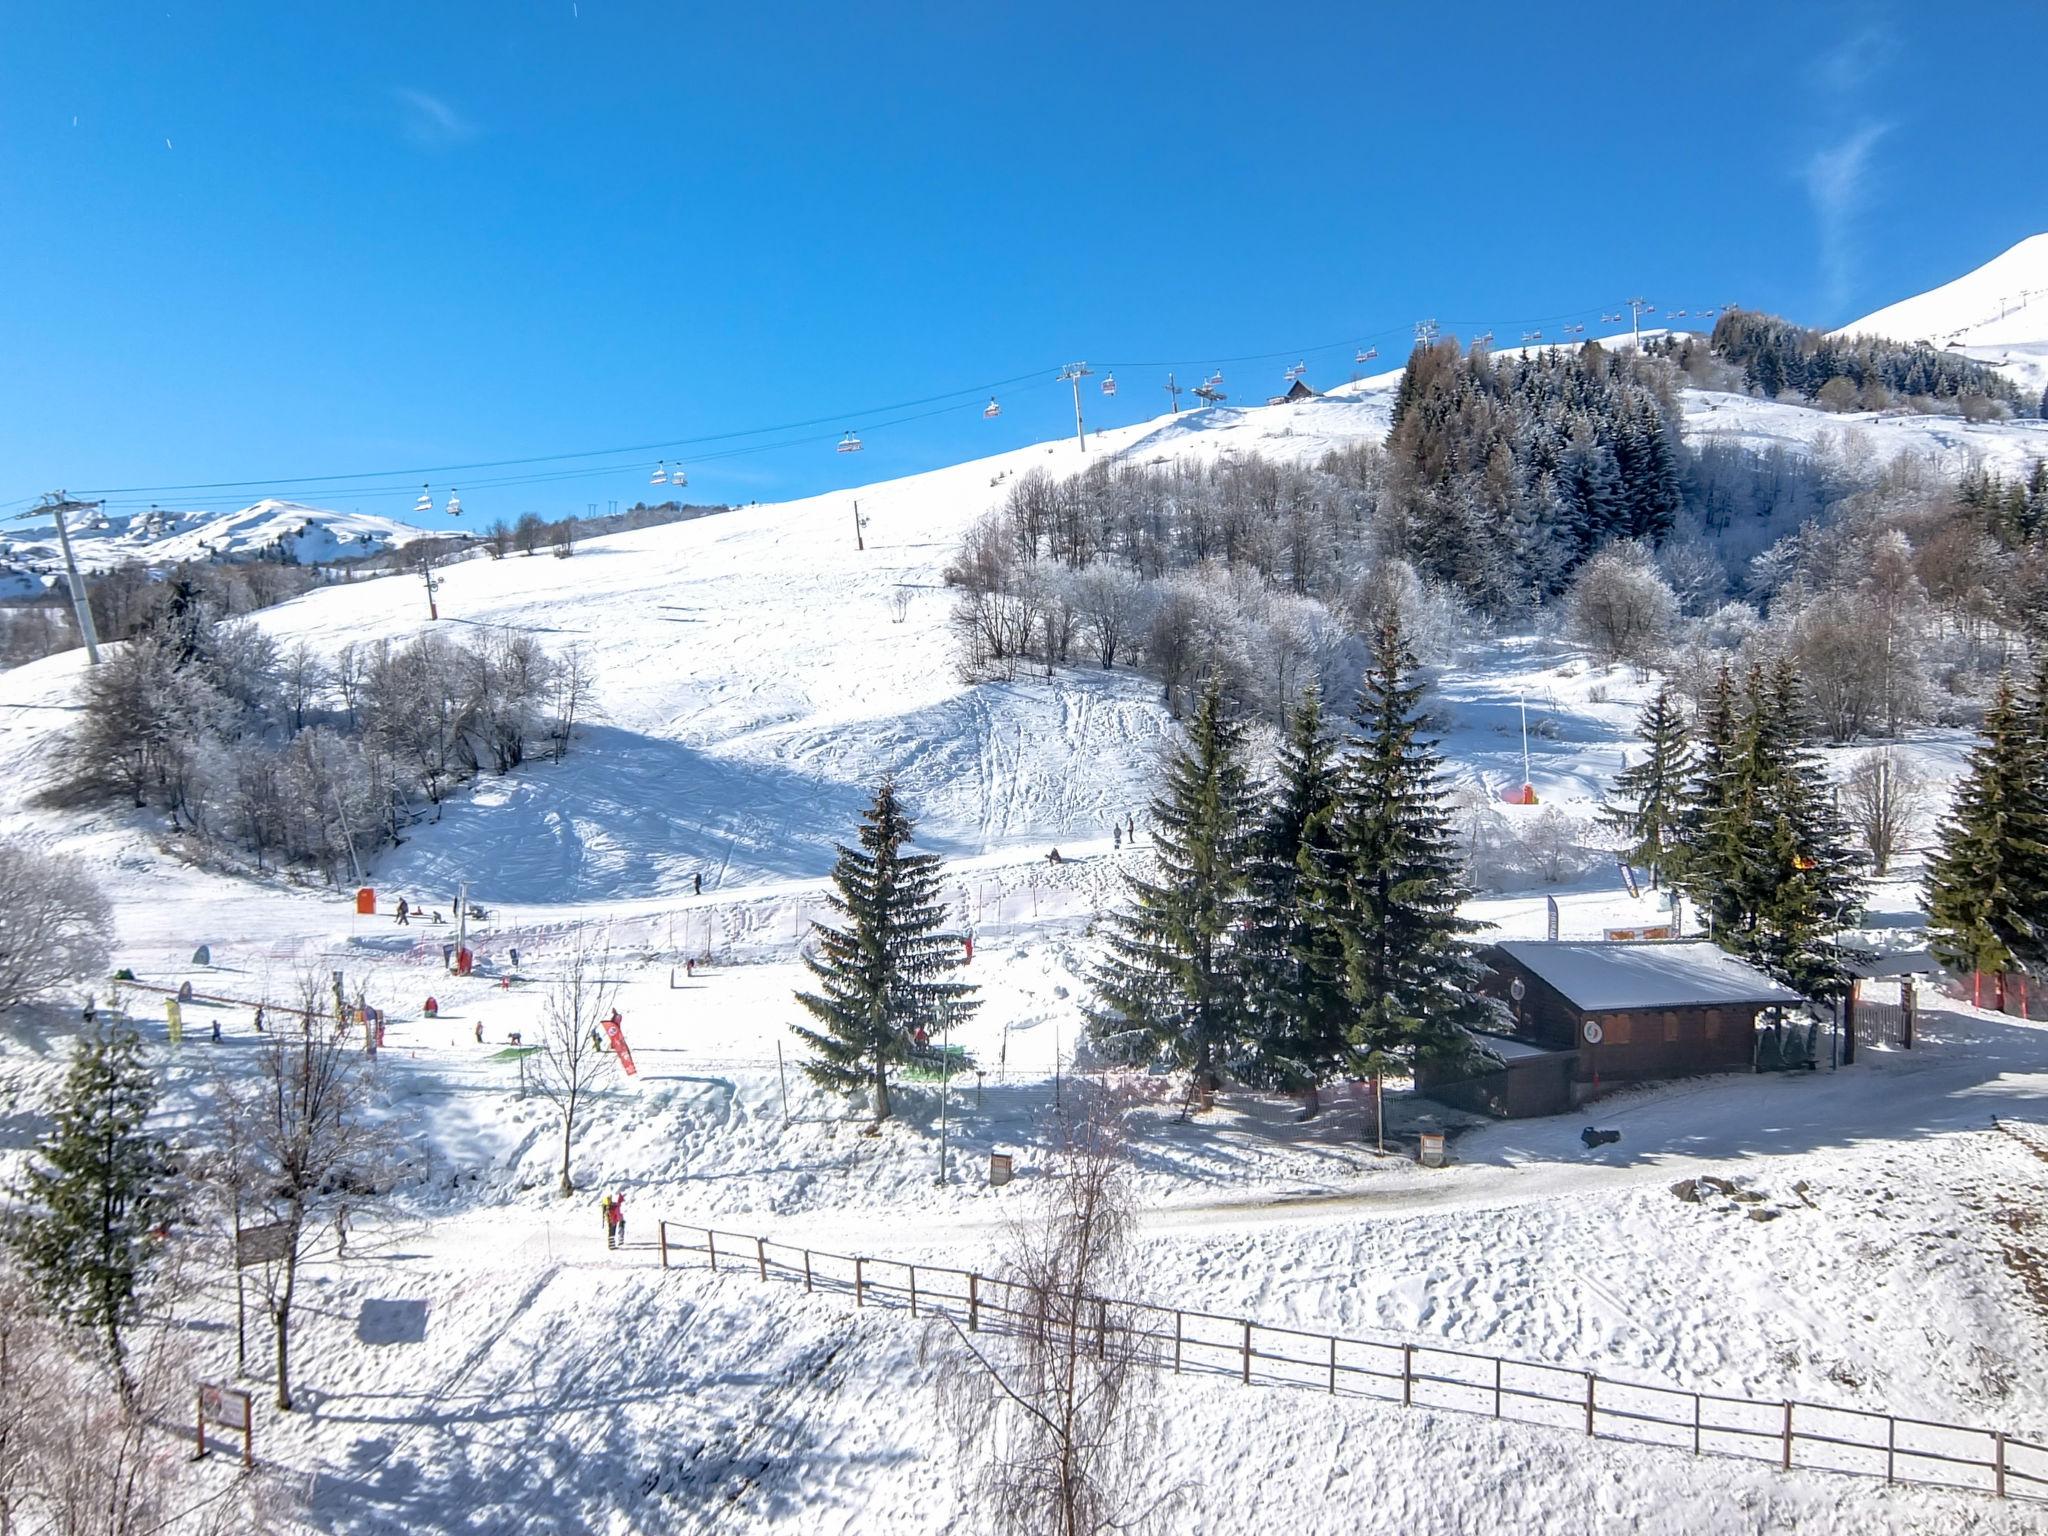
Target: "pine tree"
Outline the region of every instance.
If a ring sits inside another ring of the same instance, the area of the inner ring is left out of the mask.
[[[1219,682],[1212,677],[1202,692],[1185,741],[1169,759],[1165,789],[1151,804],[1157,880],[1126,875],[1130,906],[1107,920],[1106,956],[1095,972],[1091,1025],[1098,1039],[1117,1033],[1137,1033],[1203,1081],[1210,1081],[1220,1060],[1240,1049],[1246,1035],[1246,958],[1241,927],[1249,915],[1248,886],[1257,833],[1242,727],[1226,716]]]
[[[1624,857],[1632,864],[1648,868],[1654,890],[1682,857],[1683,818],[1694,762],[1686,726],[1675,698],[1668,685],[1661,688],[1642,713],[1636,733],[1649,750],[1641,763],[1624,767],[1615,782],[1615,801],[1601,810],[1602,820],[1624,840]]]
[[[1349,1052],[1352,1071],[1404,1071],[1423,1061],[1456,1062],[1473,1053],[1465,1030],[1489,1026],[1495,1014],[1476,989],[1480,968],[1465,937],[1477,926],[1458,915],[1466,892],[1435,744],[1420,736],[1423,685],[1413,679],[1418,664],[1394,620],[1381,624],[1354,715],[1358,742],[1341,767],[1333,830],[1334,851],[1312,882],[1311,896],[1342,940],[1352,1014]]]
[[[1728,668],[1722,667],[1699,720],[1700,754],[1681,817],[1682,839],[1673,879],[1694,901],[1711,935],[1740,926],[1744,914],[1740,898],[1749,851],[1746,839],[1746,815],[1740,803],[1737,738],[1739,726],[1733,680]]]
[[[906,853],[915,824],[902,807],[892,782],[884,781],[864,817],[857,848],[839,846],[828,903],[848,924],[840,929],[815,921],[812,926],[818,954],[806,953],[803,960],[821,988],[818,993],[797,992],[797,999],[825,1028],[791,1027],[816,1054],[804,1067],[813,1080],[833,1089],[870,1088],[876,1121],[890,1116],[888,1070],[909,1058],[915,1031],[960,1021],[978,1005],[974,984],[943,979],[964,961],[962,937],[944,930],[941,861],[937,855]]]
[[[1243,1074],[1252,1080],[1308,1093],[1313,1114],[1318,1086],[1338,1072],[1347,1054],[1347,1028],[1351,1013],[1342,940],[1323,909],[1307,898],[1311,883],[1334,852],[1334,816],[1338,779],[1334,748],[1326,732],[1319,693],[1311,686],[1294,711],[1279,756],[1277,789],[1263,822],[1250,881],[1251,915],[1248,928],[1250,1047]]]
[[[2002,678],[1941,833],[1941,850],[1932,867],[1929,884],[1929,927],[1934,953],[1953,970],[1998,974],[2020,967],[2048,976],[2048,664],[2044,664],[2040,687],[2031,703],[2023,702],[2009,678]]]
[[[27,1171],[23,1187],[24,1209],[9,1226],[8,1238],[47,1310],[100,1340],[125,1397],[128,1390],[124,1331],[136,1314],[149,1272],[160,1250],[150,1233],[170,1218],[173,1209],[163,1145],[145,1130],[156,1101],[156,1085],[132,1030],[108,1030],[81,1041],[73,1053],[51,1131]]]

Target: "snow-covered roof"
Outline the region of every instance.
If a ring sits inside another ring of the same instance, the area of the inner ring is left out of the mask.
[[[1471,1031],[1473,1038],[1491,1054],[1506,1062],[1556,1056],[1562,1054],[1575,1054],[1568,1048],[1562,1050],[1511,1036],[1487,1031]]]
[[[1708,942],[1653,943],[1508,941],[1495,946],[1522,967],[1551,986],[1581,1011],[1594,1012],[1730,1004],[1799,1003],[1800,995]]]

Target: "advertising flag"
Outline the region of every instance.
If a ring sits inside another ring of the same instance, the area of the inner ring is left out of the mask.
[[[636,1066],[622,1030],[622,1018],[616,1008],[609,1017],[601,1022],[605,1035],[627,1075],[636,1075]]]

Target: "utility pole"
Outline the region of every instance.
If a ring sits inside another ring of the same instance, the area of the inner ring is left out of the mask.
[[[856,535],[857,550],[864,552],[863,527],[863,521],[859,509],[858,501],[856,499],[853,503],[853,518]]]
[[[78,569],[65,518],[67,512],[95,509],[98,504],[70,498],[66,492],[60,490],[49,494],[31,515],[47,513],[52,516],[58,533],[69,587],[80,632],[91,665],[99,665],[100,657],[88,597]]]
[[[1636,348],[1640,353],[1640,317],[1643,312],[1654,307],[1645,298],[1633,297],[1627,301],[1631,314],[1632,334]]]
[[[1169,394],[1171,403],[1171,414],[1177,414],[1178,406],[1178,395],[1183,392],[1177,384],[1174,374],[1170,371],[1167,383],[1164,387]]]
[[[422,555],[422,572],[429,604],[431,621],[438,621],[438,612],[436,600],[436,588],[430,556]]]
[[[1080,379],[1092,375],[1092,371],[1084,361],[1070,364],[1057,375],[1059,381],[1069,382],[1072,386],[1076,421],[1077,437],[1081,451],[1085,452],[1086,445],[1079,388]]]

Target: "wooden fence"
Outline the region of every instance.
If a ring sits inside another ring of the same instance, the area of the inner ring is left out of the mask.
[[[1595,1373],[1424,1344],[1353,1339],[1145,1303],[1088,1297],[1059,1300],[1069,1317],[1092,1314],[1099,1348],[1112,1337],[1147,1363],[1178,1373],[1228,1376],[1243,1384],[1287,1387],[1468,1413],[1662,1447],[1775,1463],[1781,1470],[1813,1469],[2020,1498],[2048,1501],[2048,1445],[1985,1429],[1791,1400],[1769,1402],[1602,1377]],[[696,1264],[851,1297],[855,1306],[906,1307],[913,1317],[944,1314],[971,1332],[1019,1332],[1046,1307],[1024,1287],[964,1270],[808,1250],[770,1240],[662,1220],[657,1229],[661,1265]]]

